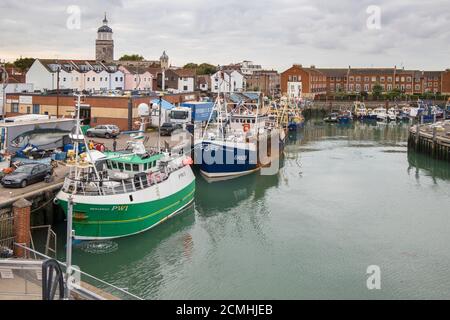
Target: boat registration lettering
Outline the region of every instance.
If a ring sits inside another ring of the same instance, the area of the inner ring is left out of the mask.
[[[128,211],[128,206],[113,206],[112,208],[112,212],[113,211],[125,212]]]

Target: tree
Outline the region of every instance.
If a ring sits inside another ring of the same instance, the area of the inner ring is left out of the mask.
[[[399,88],[394,88],[394,89],[388,92],[388,94],[387,94],[389,99],[395,100],[402,95],[402,93]]]
[[[215,66],[207,63],[204,63],[200,64],[197,70],[198,74],[200,75],[200,74],[204,75],[209,74],[213,74],[217,72],[218,70],[219,69]]]
[[[382,96],[383,90],[382,86],[378,83],[376,83],[373,88],[372,90],[372,94],[375,99],[377,100]]]
[[[136,54],[129,55],[125,54],[118,60],[121,61],[143,61],[144,59],[144,57],[140,55]]]
[[[191,69],[195,71],[197,75],[209,75],[213,74],[217,72],[217,67],[207,63],[203,63],[199,65],[195,63],[189,63],[184,66],[185,69]]]
[[[19,58],[18,60],[17,58],[13,64],[14,66],[15,67],[19,69],[24,72],[25,71],[27,71],[32,65],[36,59],[32,58]]]

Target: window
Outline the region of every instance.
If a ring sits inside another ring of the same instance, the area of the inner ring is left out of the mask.
[[[380,82],[385,82],[385,77],[380,77]]]
[[[140,172],[139,165],[137,164],[133,164],[133,171],[136,172]]]
[[[356,82],[360,82],[361,81],[361,77],[357,76],[359,77],[356,77]]]
[[[27,106],[27,114],[30,114],[31,112],[31,107],[29,106]]]
[[[417,84],[416,83],[415,88],[416,91],[420,91],[420,86],[421,85]]]
[[[408,77],[406,78],[407,82],[412,82],[412,77]]]
[[[387,86],[387,90],[390,91],[394,88],[393,87],[392,84],[388,84]]]
[[[188,91],[188,86],[184,86],[183,89],[184,91]]]
[[[369,77],[365,77],[364,80],[365,82],[369,82]]]
[[[19,111],[19,104],[17,103],[12,103],[11,106],[11,112],[16,113],[20,112]]]
[[[148,163],[144,163],[144,171],[147,171],[148,169]]]
[[[354,81],[354,77],[349,77],[349,81],[352,81],[350,82]]]
[[[376,82],[377,78],[378,77],[374,76],[372,78],[372,82]]]
[[[395,77],[395,81],[398,82],[400,81],[400,77],[396,76],[398,77]]]
[[[116,162],[112,162],[112,168],[114,169],[118,169],[118,166]]]
[[[131,164],[126,163],[125,166],[125,170],[128,171],[132,171],[132,169]]]
[[[123,81],[123,77],[120,77],[120,81],[122,82]]]
[[[88,77],[87,79],[88,83],[90,81],[90,77]]]
[[[123,171],[124,169],[124,164],[122,163],[118,163],[118,166],[119,170]]]
[[[118,77],[115,77],[115,81],[118,82]]]
[[[33,104],[33,114],[40,114],[40,105],[36,104]]]
[[[405,77],[401,77],[401,82],[405,82]]]
[[[388,77],[387,80],[387,81],[391,83],[393,80],[393,78],[392,77]]]

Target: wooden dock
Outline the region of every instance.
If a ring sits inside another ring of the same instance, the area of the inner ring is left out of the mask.
[[[446,121],[443,125],[438,126],[437,124],[431,125],[415,125],[410,128],[408,143],[408,148],[417,152],[427,154],[436,159],[450,161],[450,122]]]

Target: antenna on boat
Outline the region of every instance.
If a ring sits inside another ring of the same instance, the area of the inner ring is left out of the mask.
[[[160,94],[159,97],[159,110],[158,115],[159,113],[158,121],[159,119],[158,128],[158,153],[162,152],[161,151],[161,120],[162,104],[162,100],[163,94]]]

